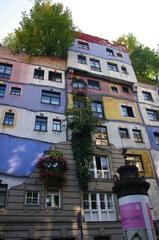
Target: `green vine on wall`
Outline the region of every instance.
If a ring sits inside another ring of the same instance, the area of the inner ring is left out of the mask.
[[[90,102],[87,98],[86,96],[81,97],[74,95],[73,98],[74,103],[76,100],[82,102],[82,106],[81,108],[73,107],[74,108],[68,110],[66,114],[68,118],[68,128],[72,131],[72,135],[71,140],[74,158],[76,162],[77,166],[77,174],[79,179],[79,183],[82,190],[85,191],[88,189],[88,182],[90,178],[89,169],[90,162],[92,158],[93,154],[92,135],[95,129],[95,125],[98,123],[98,119],[93,115]]]

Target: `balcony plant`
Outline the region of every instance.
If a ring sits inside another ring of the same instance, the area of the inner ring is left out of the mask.
[[[56,150],[52,150],[50,151],[49,151],[38,160],[37,165],[40,171],[40,177],[44,183],[46,187],[58,187],[58,188],[62,187],[66,180],[66,173],[67,169],[68,169],[66,160],[64,157],[64,153]]]

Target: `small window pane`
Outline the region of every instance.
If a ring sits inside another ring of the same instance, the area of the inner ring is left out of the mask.
[[[52,130],[55,131],[61,131],[61,120],[55,119],[53,119],[53,125]]]
[[[112,49],[108,48],[106,48],[107,55],[112,56],[114,56],[114,53]]]
[[[41,80],[45,79],[44,78],[44,70],[38,69],[34,69],[34,74],[33,78]]]
[[[58,82],[62,82],[62,74],[57,72],[49,71],[49,80],[52,81]]]
[[[133,133],[135,142],[139,143],[143,142],[141,132],[140,130],[133,129]]]
[[[47,117],[36,116],[35,125],[35,130],[40,131],[47,131]]]
[[[129,136],[128,129],[124,128],[119,128],[119,133],[121,138],[129,138]]]
[[[39,193],[37,192],[27,192],[26,195],[25,203],[31,205],[38,205],[39,203]]]
[[[118,72],[118,68],[117,64],[111,63],[108,62],[108,64],[107,62],[108,70],[114,71]]]
[[[6,125],[13,126],[14,122],[14,113],[8,112],[6,112],[5,115],[3,124]]]
[[[78,47],[86,50],[89,50],[89,44],[86,42],[78,41]]]
[[[0,97],[4,97],[6,88],[6,85],[0,84]]]
[[[151,93],[149,92],[142,91],[144,99],[144,100],[149,101],[153,101]]]
[[[81,55],[78,55],[78,62],[82,64],[86,64],[86,57]]]
[[[92,70],[97,71],[101,71],[100,64],[99,60],[94,59],[90,59],[90,66]]]
[[[3,63],[0,63],[0,78],[10,79],[11,74],[12,70],[12,65]]]
[[[12,87],[11,90],[11,95],[13,95],[20,96],[21,92],[21,88],[16,87]]]
[[[54,92],[52,91],[42,90],[41,101],[42,103],[46,103],[56,105],[60,105],[60,93]]]

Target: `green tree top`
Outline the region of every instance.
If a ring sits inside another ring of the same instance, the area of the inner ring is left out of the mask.
[[[140,43],[139,42],[135,36],[131,33],[126,34],[128,35],[123,35],[118,38],[118,39],[114,41],[114,43],[126,45],[132,62],[133,67],[139,81],[140,81],[151,84],[156,84],[156,81],[153,81],[158,79],[159,71],[159,54],[154,50],[147,47]]]
[[[67,48],[70,47],[73,41],[73,33],[75,29],[72,19],[71,14],[68,8],[64,9],[64,6],[60,3],[52,4],[50,0],[35,0],[34,5],[28,14],[25,12],[22,13],[22,20],[20,23],[20,27],[16,29],[14,33],[8,34],[2,43],[14,53],[17,53],[23,51],[33,56],[44,55],[53,55],[63,57],[65,57],[67,52]]]

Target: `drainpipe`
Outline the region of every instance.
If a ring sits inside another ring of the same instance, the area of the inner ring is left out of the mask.
[[[114,183],[113,192],[118,196],[120,214],[123,231],[124,236],[126,240],[156,240],[157,238],[155,233],[154,226],[152,219],[149,201],[148,194],[148,190],[150,185],[143,177],[139,177],[138,168],[134,165],[124,165],[117,169],[121,179],[118,179],[117,175],[114,179]]]

